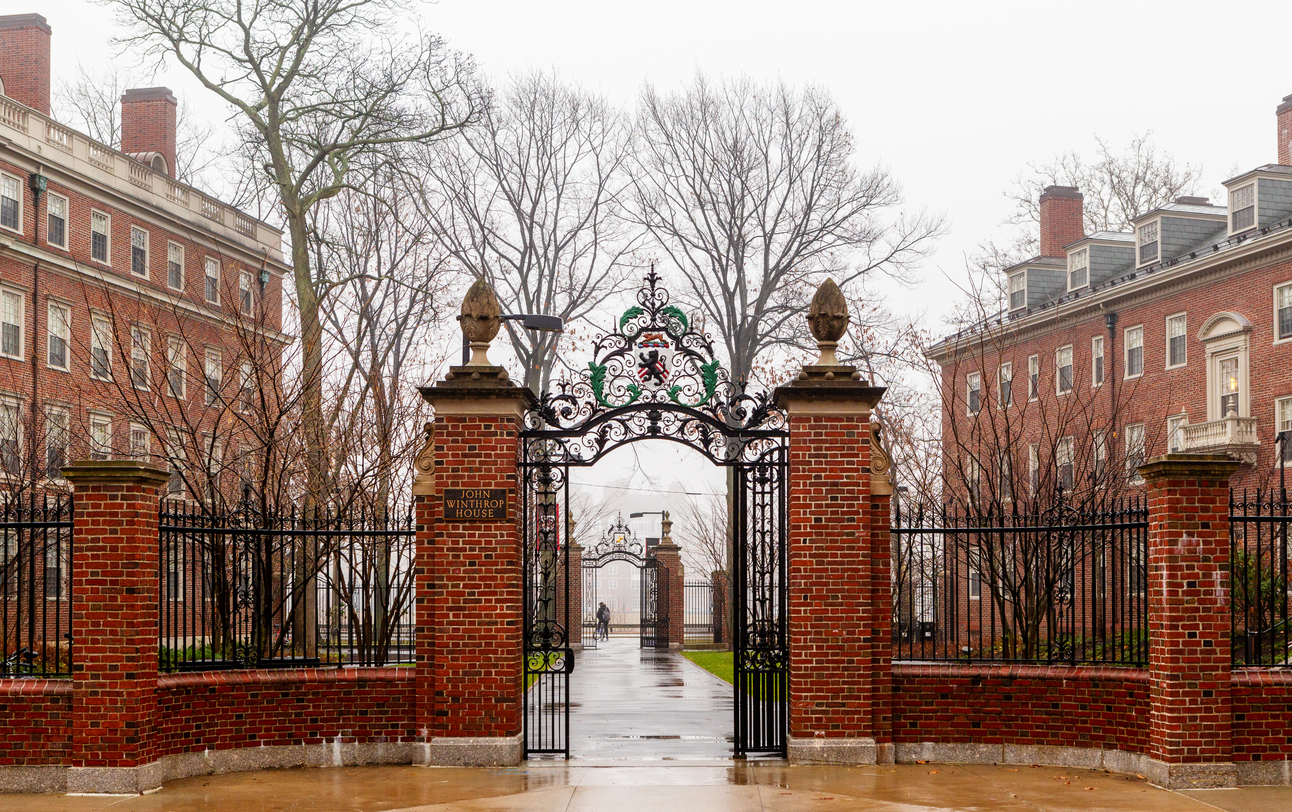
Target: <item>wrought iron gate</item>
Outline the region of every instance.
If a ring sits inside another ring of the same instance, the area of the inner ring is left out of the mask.
[[[597,649],[599,641],[598,633],[599,623],[597,616],[597,611],[599,607],[598,584],[600,565],[593,565],[584,561],[581,568],[582,601],[580,609],[581,627],[581,644],[584,649]]]
[[[668,649],[669,643],[669,569],[657,559],[652,557],[647,559],[641,569],[640,612],[640,647]]]
[[[652,267],[634,305],[622,314],[616,329],[595,341],[592,360],[578,378],[544,394],[524,418],[521,467],[524,485],[525,659],[525,754],[569,753],[569,682],[575,661],[566,636],[583,633],[584,609],[570,612],[568,560],[562,555],[569,538],[568,478],[571,467],[591,466],[618,447],[653,438],[680,443],[698,451],[716,465],[733,468],[733,586],[736,754],[785,753],[787,722],[786,545],[787,419],[766,393],[750,394],[721,367],[709,336],[693,328],[685,312],[671,303]],[[669,623],[684,621],[668,617],[667,570],[657,562],[642,571],[654,584],[652,642],[667,645]],[[644,617],[648,591],[643,583],[642,600]],[[643,616],[642,644],[646,646],[647,628]]]

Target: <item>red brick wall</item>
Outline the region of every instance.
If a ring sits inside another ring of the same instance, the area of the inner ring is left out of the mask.
[[[1234,671],[1231,683],[1233,761],[1292,760],[1292,672],[1276,670],[1246,670]]]
[[[176,157],[177,101],[167,88],[128,89],[121,99],[121,151],[128,153],[160,152],[167,161],[167,169],[172,177],[177,175]]]
[[[1084,237],[1083,208],[1082,194],[1072,187],[1060,187],[1052,186],[1045,189],[1039,199],[1040,239],[1040,255],[1048,257],[1066,257],[1065,246]]]
[[[339,736],[362,743],[407,740],[417,736],[414,712],[414,671],[408,668],[258,670],[164,675],[157,680],[157,757],[209,749],[323,743]]]
[[[72,685],[70,680],[0,679],[0,729],[5,733],[0,738],[0,765],[16,765],[25,766],[70,764],[72,757]]]
[[[1287,166],[1292,164],[1292,95],[1286,96],[1276,111],[1277,119],[1277,160],[1278,164]]]
[[[1146,671],[1094,666],[961,665],[896,663],[893,667],[893,739],[901,743],[921,742],[1041,745],[1116,749],[1138,753],[1146,751],[1148,730],[1148,675]]]
[[[46,115],[50,113],[51,49],[51,29],[42,16],[34,14],[0,16],[0,75],[5,95]]]

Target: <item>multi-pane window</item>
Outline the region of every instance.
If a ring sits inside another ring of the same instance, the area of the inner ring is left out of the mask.
[[[981,600],[981,576],[978,570],[970,570],[968,574],[968,600]]]
[[[21,405],[18,400],[8,397],[0,397],[0,472],[14,476],[20,475],[22,471],[22,436]]]
[[[184,252],[182,246],[173,242],[168,244],[167,263],[167,281],[168,287],[178,290],[182,290],[184,286],[183,264]]]
[[[1180,453],[1184,449],[1183,426],[1186,424],[1187,416],[1183,415],[1172,416],[1167,418],[1167,441],[1169,453]]]
[[[67,247],[67,228],[68,200],[64,197],[50,193],[47,197],[47,231],[46,238],[48,243],[55,246],[65,248]]]
[[[1012,404],[1012,363],[1007,362],[1000,364],[998,372],[998,390],[999,406],[1002,408],[1009,408]]]
[[[250,272],[244,271],[239,272],[239,302],[240,310],[243,315],[251,315],[252,311],[252,276]]]
[[[131,328],[131,375],[132,385],[138,389],[148,389],[150,377],[150,367],[151,335],[143,328],[136,326]]]
[[[1154,221],[1141,226],[1138,231],[1139,237],[1139,264],[1144,264],[1157,260],[1159,253],[1158,222]]]
[[[1277,335],[1278,340],[1292,339],[1292,282],[1275,288],[1276,323]]]
[[[169,336],[167,343],[167,377],[169,393],[173,397],[183,400],[185,396],[187,361],[184,342],[181,336]]]
[[[1167,367],[1171,368],[1185,365],[1187,360],[1186,336],[1187,322],[1186,314],[1181,313],[1167,317]]]
[[[92,413],[89,418],[90,426],[90,457],[95,460],[107,460],[111,454],[111,418],[107,415]]]
[[[1039,355],[1031,355],[1028,360],[1028,400],[1036,400],[1039,395]]]
[[[1012,463],[1009,451],[1003,451],[998,455],[997,466],[997,494],[1001,502],[1012,501],[1013,497],[1013,484]]]
[[[1058,394],[1066,394],[1072,390],[1073,382],[1073,348],[1069,345],[1056,350],[1056,390]]]
[[[57,599],[61,597],[65,570],[64,560],[65,556],[58,535],[51,534],[46,536],[44,548],[44,570],[43,574],[44,588],[44,596],[49,599]]]
[[[46,407],[45,458],[45,476],[49,479],[61,478],[61,469],[67,465],[69,456],[68,451],[70,436],[70,411],[64,407],[51,405]]]
[[[969,414],[977,414],[981,408],[981,374],[977,372],[968,373],[967,380],[967,390],[966,401]]]
[[[49,367],[65,371],[69,370],[70,312],[70,307],[57,302],[49,301],[47,309],[47,363]]]
[[[131,269],[133,274],[144,277],[148,277],[148,233],[142,229],[135,227],[131,227]]]
[[[1020,272],[1009,276],[1008,280],[1009,288],[1009,310],[1015,310],[1022,308],[1026,305],[1026,277],[1025,272]]]
[[[1104,430],[1099,430],[1094,433],[1094,437],[1092,455],[1092,471],[1095,482],[1102,482],[1105,474],[1107,453],[1106,436]]]
[[[105,264],[109,263],[110,219],[107,214],[92,210],[91,217],[91,259]]]
[[[25,312],[25,297],[19,292],[0,288],[0,356],[19,359],[23,356]]]
[[[1085,287],[1088,281],[1089,249],[1082,249],[1071,254],[1069,258],[1069,290],[1075,290]]]
[[[147,460],[150,455],[150,433],[145,426],[132,422],[129,426],[129,440],[130,458],[137,460]]]
[[[1104,378],[1104,338],[1101,336],[1095,336],[1092,340],[1092,385],[1097,386],[1102,385]]]
[[[207,437],[204,443],[209,450],[209,454],[207,459],[205,491],[207,502],[213,502],[218,491],[222,469],[223,446],[220,440]]]
[[[1137,377],[1143,374],[1143,325],[1125,329],[1125,378]]]
[[[1282,464],[1288,465],[1292,460],[1292,434],[1282,434],[1286,432],[1292,432],[1292,397],[1287,397],[1276,400],[1276,411],[1277,431],[1288,440],[1279,444]]]
[[[239,395],[240,407],[243,412],[251,412],[255,403],[255,378],[251,361],[243,360],[240,365],[240,391]]]
[[[1236,233],[1255,226],[1255,183],[1244,186],[1231,192],[1230,196],[1231,230]]]
[[[219,304],[219,283],[220,269],[219,260],[209,257],[205,261],[205,298],[208,303],[213,304]]]
[[[91,377],[102,380],[110,380],[112,371],[111,325],[105,317],[92,316],[90,357],[91,367]]]
[[[0,175],[0,226],[17,231],[21,231],[21,218],[22,184],[16,177],[5,175]]]
[[[1030,443],[1028,447],[1029,485],[1029,492],[1034,498],[1039,490],[1039,470],[1040,466],[1039,445],[1036,443]]]
[[[222,362],[219,350],[207,348],[204,359],[205,365],[204,369],[205,375],[205,405],[210,406],[215,405],[220,400],[220,394],[222,371]]]
[[[1125,431],[1125,447],[1127,474],[1133,483],[1143,481],[1138,472],[1139,467],[1143,464],[1145,451],[1145,438],[1144,425],[1140,423],[1127,425]]]
[[[965,458],[965,482],[968,496],[975,502],[980,501],[981,495],[981,487],[982,471],[980,461],[972,454],[967,454]]]
[[[166,451],[170,474],[167,487],[167,496],[175,496],[182,495],[184,487],[183,478],[184,451],[179,433],[173,429],[169,429],[167,433],[167,447]]]
[[[1217,381],[1219,388],[1218,396],[1221,418],[1227,417],[1231,413],[1238,414],[1240,405],[1239,362],[1238,357],[1219,358],[1217,365]]]
[[[1056,469],[1058,484],[1063,490],[1072,490],[1074,483],[1074,441],[1072,437],[1066,437],[1061,439],[1056,448]]]

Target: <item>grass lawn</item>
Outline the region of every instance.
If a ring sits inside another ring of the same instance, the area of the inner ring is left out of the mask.
[[[728,683],[733,683],[734,675],[733,655],[731,651],[698,651],[683,651],[682,656]]]

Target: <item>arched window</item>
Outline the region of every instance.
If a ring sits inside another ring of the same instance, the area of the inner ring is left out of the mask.
[[[1220,312],[1207,319],[1197,335],[1205,347],[1207,379],[1207,421],[1221,420],[1232,414],[1238,417],[1250,417],[1249,335],[1252,329],[1250,321],[1241,315],[1233,312]]]

